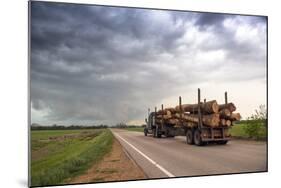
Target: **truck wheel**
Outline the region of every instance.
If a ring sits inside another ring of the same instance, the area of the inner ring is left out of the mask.
[[[144,135],[147,136],[147,129],[145,127],[144,131]]]
[[[159,133],[159,127],[157,125],[156,130],[156,134],[157,138],[161,138],[161,133]]]
[[[153,137],[156,138],[156,129],[152,129]]]
[[[194,141],[195,145],[200,146],[204,145],[203,144],[201,136],[201,133],[197,128],[194,133]]]
[[[194,144],[194,142],[193,133],[191,129],[189,129],[188,131],[187,129],[186,136],[186,140],[187,144],[191,144],[190,145]]]
[[[168,137],[166,138],[170,137],[169,132],[167,129],[165,132],[165,137]]]
[[[170,137],[174,137],[175,136],[171,134],[169,130],[168,129],[165,133],[165,137],[168,137],[166,138]]]

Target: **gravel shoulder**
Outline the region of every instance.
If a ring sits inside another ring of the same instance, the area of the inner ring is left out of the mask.
[[[72,179],[67,182],[70,183],[92,183],[96,182],[117,181],[131,180],[140,179],[145,179],[147,178],[145,174],[139,166],[130,159],[124,151],[122,147],[117,139],[114,139],[113,145],[112,147],[112,151],[104,157],[102,161],[97,164],[94,165],[83,174]]]

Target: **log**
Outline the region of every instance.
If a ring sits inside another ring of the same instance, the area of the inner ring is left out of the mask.
[[[229,116],[229,120],[234,121],[238,121],[242,118],[241,117],[240,113],[232,113],[230,117]]]
[[[220,121],[219,125],[222,126],[226,126],[226,120],[224,119],[220,119]]]
[[[231,114],[230,109],[229,111],[226,107],[225,109],[223,109],[219,111],[220,117],[221,118],[226,118],[231,116]]]
[[[174,118],[172,119],[165,119],[164,118],[163,123],[168,124],[174,124],[174,125],[179,123],[179,120]],[[157,118],[156,121],[156,123],[161,125],[162,123],[162,119],[161,118]]]
[[[169,112],[173,114],[177,112],[175,108],[166,108],[165,111],[168,112]]]
[[[162,112],[162,110],[159,110],[157,113],[157,115],[162,115],[163,114],[164,115],[173,114],[177,112],[175,108],[165,108]]]
[[[167,120],[165,119],[171,119],[172,118],[172,114],[167,114],[169,115],[163,115],[163,119]],[[162,119],[162,115],[157,115],[156,119],[157,118],[158,119]]]
[[[219,120],[220,122],[219,115],[220,114],[212,114],[208,115],[203,115],[202,118],[202,122],[203,124],[208,126],[215,127],[219,125]],[[199,121],[198,115],[190,114],[182,114],[182,119],[188,121],[196,123],[200,122]],[[176,118],[180,118],[180,114],[176,113],[178,114],[175,114],[175,116]]]
[[[220,119],[220,121],[219,125],[222,126],[229,126],[227,127],[231,126],[231,121],[226,119]]]
[[[219,125],[219,120],[220,122],[219,115],[220,114],[212,114],[210,115],[203,115],[203,116],[202,120],[204,125],[209,125],[207,126],[215,127]]]
[[[179,122],[179,120],[177,119],[171,119],[167,120],[167,123],[172,124],[178,124]]]
[[[218,113],[219,111],[219,107],[216,101],[217,100],[211,100],[213,101],[209,101],[205,103],[200,103],[200,106],[203,113],[209,113],[207,114]],[[193,112],[197,113],[198,111],[198,104],[183,104],[182,106],[182,110],[185,112]],[[178,112],[180,111],[180,107],[179,106],[175,106],[177,107],[175,108]]]
[[[229,103],[225,104],[220,104],[219,107],[219,111],[224,110],[222,109],[227,109],[231,112],[235,111],[236,110],[236,106],[232,103]]]
[[[226,120],[226,126],[229,126],[227,127],[231,126],[232,122],[230,120]]]

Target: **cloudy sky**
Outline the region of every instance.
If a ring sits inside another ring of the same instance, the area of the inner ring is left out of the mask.
[[[178,105],[178,96],[183,96],[183,103],[196,103],[197,88],[201,88],[202,98],[209,100],[215,99],[220,103],[224,102],[224,92],[228,91],[229,101],[234,102],[243,118],[249,117],[260,104],[266,104],[266,17],[203,13],[153,10],[64,4],[32,2],[31,9],[31,122],[46,125],[55,123],[68,125],[75,124],[82,124],[89,125],[102,123],[112,125],[121,122],[132,124],[142,124],[147,113],[147,108],[159,107],[163,103],[165,107]]]

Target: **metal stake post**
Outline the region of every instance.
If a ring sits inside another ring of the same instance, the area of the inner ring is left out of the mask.
[[[163,129],[164,120],[164,116],[163,107],[163,103],[161,106],[162,114],[161,112],[162,116],[162,120],[161,125]]]
[[[156,125],[156,117],[157,107],[155,107],[154,122],[154,125]]]
[[[180,126],[182,126],[182,100],[180,95],[179,97],[179,101],[180,115]]]
[[[198,122],[199,126],[198,126],[200,130],[202,127],[202,123],[201,112],[201,108],[200,101],[201,97],[200,88],[198,88],[198,119],[199,121]]]

